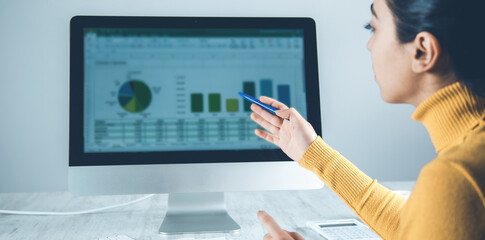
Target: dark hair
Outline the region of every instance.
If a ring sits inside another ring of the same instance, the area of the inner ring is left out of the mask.
[[[413,41],[418,33],[425,31],[434,35],[438,40],[442,49],[449,57],[452,69],[457,77],[457,80],[462,82],[474,93],[485,97],[485,1],[481,0],[386,0],[388,6],[394,16],[396,25],[398,38],[401,43],[407,43]]]

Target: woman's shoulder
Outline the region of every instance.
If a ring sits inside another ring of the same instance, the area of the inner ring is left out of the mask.
[[[485,183],[483,170],[471,169],[465,168],[463,161],[456,161],[449,159],[443,159],[441,155],[429,163],[422,169],[415,186],[409,199],[404,206],[401,218],[402,224],[402,231],[404,238],[412,239],[432,239],[440,238],[459,239],[480,239],[485,233],[485,200],[483,194],[485,190]],[[482,171],[482,176],[474,174],[479,171]]]
[[[474,195],[480,199],[485,207],[485,121],[482,121],[464,137],[461,143],[449,147],[443,151],[432,161],[423,168],[418,179],[420,179],[431,186],[438,184],[452,185],[444,188],[455,189],[460,191],[457,195],[466,194],[470,194]]]
[[[464,168],[469,169],[472,171],[477,171],[485,176],[485,120],[481,120],[478,124],[472,128],[462,139],[459,143],[449,147],[440,152],[436,159],[430,163],[433,167],[434,164],[443,164],[452,167],[462,166]]]

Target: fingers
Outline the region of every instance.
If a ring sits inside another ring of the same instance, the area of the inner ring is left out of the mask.
[[[269,233],[270,236],[277,239],[282,239],[286,234],[286,232],[282,229],[279,226],[273,218],[268,214],[264,211],[259,211],[258,214],[258,218],[264,227]]]
[[[304,239],[299,233],[295,232],[289,232],[285,230],[293,239],[298,240],[304,240]]]
[[[280,110],[279,110],[275,112],[277,116],[283,119],[289,119],[290,121],[293,119],[302,119],[302,116],[298,113],[296,109],[292,108],[288,108],[290,109]]]
[[[260,101],[264,103],[274,107],[281,110],[288,109],[288,107],[284,104],[276,100],[265,96],[261,96],[260,99]]]
[[[263,240],[271,240],[275,239],[280,240],[289,239],[300,240],[304,240],[304,238],[299,234],[295,232],[289,232],[280,228],[278,224],[276,222],[270,215],[263,211],[259,211],[258,214],[258,218],[263,225],[264,227],[269,233],[264,236]]]
[[[251,110],[255,113],[260,116],[265,120],[277,127],[281,127],[283,120],[277,116],[276,116],[265,110],[259,106],[255,104],[252,104],[251,106]]]
[[[251,119],[259,125],[265,129],[270,132],[274,135],[278,136],[280,131],[280,128],[270,123],[261,117],[254,113],[253,112],[250,116]]]
[[[256,129],[255,132],[256,135],[261,138],[267,141],[276,145],[278,145],[279,138],[266,132],[259,129]]]

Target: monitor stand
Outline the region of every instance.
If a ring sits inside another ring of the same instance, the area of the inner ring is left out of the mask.
[[[168,209],[165,217],[159,230],[160,234],[167,235],[191,233],[189,234],[208,233],[237,233],[240,231],[240,227],[229,215],[226,209],[223,192],[218,192],[216,193],[170,193],[168,196]]]

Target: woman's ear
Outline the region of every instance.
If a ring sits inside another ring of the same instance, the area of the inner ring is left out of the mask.
[[[436,37],[432,34],[428,32],[421,32],[416,35],[415,41],[411,44],[413,53],[412,58],[412,70],[416,73],[423,73],[431,70],[437,66],[438,60],[441,53],[441,47]]]

